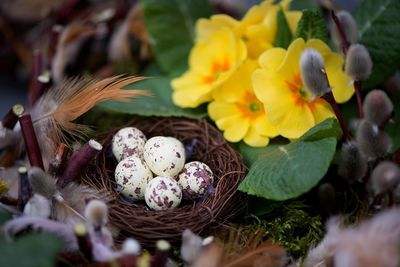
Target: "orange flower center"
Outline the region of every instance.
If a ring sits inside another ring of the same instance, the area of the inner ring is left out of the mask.
[[[255,96],[255,95],[250,92],[246,92],[242,102],[238,103],[236,103],[236,105],[239,109],[241,113],[242,117],[253,119],[257,118],[259,116],[264,114],[264,108],[262,102],[259,101]]]
[[[228,59],[226,58],[225,58],[221,61],[214,61],[211,67],[210,72],[209,74],[204,76],[203,78],[203,82],[206,84],[210,84],[217,80],[221,73],[228,71],[231,67],[231,65]]]
[[[292,80],[286,80],[285,83],[292,93],[292,96],[294,100],[295,105],[307,105],[311,110],[313,113],[315,110],[315,105],[321,104],[324,100],[320,98],[315,98],[317,99],[312,100],[312,96],[303,86],[301,78],[299,71],[298,73],[296,73]]]

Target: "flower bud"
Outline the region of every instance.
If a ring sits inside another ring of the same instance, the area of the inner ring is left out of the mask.
[[[105,225],[108,221],[108,208],[107,206],[104,202],[100,200],[94,199],[89,202],[85,208],[84,215],[85,217],[92,226],[96,229],[100,228]]]
[[[301,73],[302,80],[305,86],[315,97],[319,97],[324,95],[330,91],[329,85],[325,71],[325,66],[323,58],[317,50],[310,48],[304,51],[301,55],[300,61]]]
[[[345,65],[345,72],[355,81],[362,81],[366,80],[370,76],[372,69],[373,64],[368,51],[364,45],[358,44],[354,44],[350,46],[350,47],[347,53]]]
[[[49,218],[49,217],[51,213],[51,205],[48,199],[43,196],[38,194],[34,194],[29,200],[26,204],[24,208],[23,213],[25,216],[29,216],[45,218]]]
[[[358,180],[359,181],[364,177],[367,172],[368,168],[367,161],[366,157],[362,154],[358,148],[356,143],[354,141],[350,141],[343,144],[341,151],[341,157],[338,170],[338,174],[342,177],[346,179],[350,184]]]
[[[356,137],[357,145],[360,151],[366,156],[368,160],[373,160],[379,157],[383,157],[389,152],[392,147],[392,141],[390,137],[383,131],[379,130],[379,127],[375,124],[373,124],[366,120],[361,120],[356,133]]]
[[[36,193],[48,198],[52,198],[56,193],[57,191],[56,180],[48,174],[44,172],[41,168],[37,167],[33,167],[29,169],[28,174],[28,179],[34,193]]]
[[[346,40],[351,44],[357,43],[359,38],[358,37],[358,28],[356,23],[354,19],[350,13],[344,10],[337,12],[336,15],[344,31]],[[331,36],[334,43],[339,47],[341,46],[340,35],[336,25],[332,25],[331,32]]]
[[[136,240],[132,238],[128,238],[124,240],[122,247],[122,253],[125,255],[139,255],[141,251],[141,247],[140,243]]]
[[[391,101],[385,92],[381,90],[371,90],[366,96],[364,100],[363,107],[364,112],[366,120],[379,126],[383,124],[392,116],[393,110],[393,105]]]
[[[373,190],[376,195],[388,192],[394,189],[400,182],[400,169],[394,162],[384,161],[379,164],[373,171],[371,175],[371,181]]]
[[[191,231],[189,229],[185,229],[182,235],[181,256],[184,262],[188,264],[190,264],[194,263],[198,256],[201,250],[203,239],[199,236],[195,234]]]

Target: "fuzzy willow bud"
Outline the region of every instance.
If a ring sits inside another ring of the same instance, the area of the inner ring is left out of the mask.
[[[315,97],[319,97],[324,95],[330,91],[329,83],[325,71],[325,66],[324,61],[320,53],[314,49],[310,48],[304,51],[301,55],[300,63],[302,80],[306,87]]]
[[[358,28],[356,23],[354,19],[350,13],[346,11],[343,10],[338,12],[337,11],[336,15],[341,25],[345,35],[346,40],[351,44],[357,43],[359,38],[358,35]],[[331,36],[333,41],[336,45],[340,47],[341,46],[340,35],[339,31],[335,25],[332,25],[331,32]]]
[[[371,175],[371,182],[375,195],[376,195],[392,191],[400,182],[400,168],[394,163],[388,161],[384,161],[379,164],[373,171]]]
[[[379,157],[383,157],[389,152],[392,147],[392,141],[390,137],[383,131],[381,131],[377,125],[373,124],[366,120],[362,120],[359,125],[357,129],[356,136],[357,145],[360,150],[369,160],[373,160]]]
[[[391,101],[385,92],[381,90],[371,90],[366,96],[364,100],[363,108],[365,116],[365,119],[371,122],[380,126],[385,123],[392,117],[393,109],[393,105]]]
[[[57,191],[56,180],[42,170],[41,168],[37,167],[33,167],[29,169],[28,174],[28,179],[34,193],[36,193],[48,198],[52,198],[55,195]]]
[[[345,72],[355,81],[363,81],[367,79],[370,75],[372,70],[373,64],[368,51],[364,45],[358,44],[354,44],[350,46],[350,47],[347,53],[345,67]]]
[[[354,141],[350,141],[343,144],[341,151],[341,157],[338,170],[339,175],[344,178],[349,182],[352,183],[358,180],[359,181],[364,177],[367,172],[368,168],[367,161],[366,157],[362,154],[358,148],[356,143]]]
[[[94,199],[89,202],[85,208],[85,209],[84,213],[85,217],[88,221],[95,229],[100,228],[105,225],[108,221],[108,208],[106,204],[103,201]]]

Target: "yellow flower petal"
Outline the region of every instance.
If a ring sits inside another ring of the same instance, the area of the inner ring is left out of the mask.
[[[267,119],[277,130],[282,136],[289,138],[298,138],[314,125],[315,125],[313,114],[309,107],[296,95],[287,88],[287,86],[282,79],[277,79],[275,75],[262,69],[257,69],[253,75],[253,84],[257,97],[264,103]]]
[[[299,69],[299,62],[301,54],[304,50],[305,44],[304,40],[302,38],[298,38],[292,42],[288,48],[280,69],[279,68],[279,72],[283,75],[287,77],[293,77],[298,73]]]
[[[227,103],[226,102],[212,101],[208,106],[208,113],[211,119],[215,121],[219,120],[225,117],[228,117],[239,114],[240,112],[236,106],[235,104]]]
[[[216,123],[219,129],[224,129],[224,138],[229,141],[232,142],[237,142],[243,139],[249,128],[249,123],[250,125],[249,119],[245,118],[241,118],[240,114],[235,116],[227,117],[216,121]]]
[[[257,63],[252,60],[247,60],[242,63],[228,79],[217,89],[213,91],[213,98],[217,100],[222,100],[228,102],[240,102],[245,96],[246,92],[251,91],[252,93],[252,87],[251,76],[253,72],[257,67]]]
[[[286,50],[282,48],[274,48],[267,51],[260,56],[259,61],[260,66],[266,69],[273,70],[277,70],[280,66],[281,65],[286,54]]]
[[[314,105],[314,109],[313,112],[316,125],[328,118],[336,117],[330,105],[324,100],[320,99],[318,102],[318,104]]]
[[[256,130],[256,132],[260,135],[271,137],[275,137],[279,135],[279,134],[275,127],[270,123],[265,115],[255,118],[257,119],[253,121],[252,120],[251,126],[252,124],[252,128]]]
[[[327,74],[336,102],[341,103],[347,102],[351,98],[355,91],[351,79],[342,69],[343,64],[344,60],[340,55],[336,54],[331,54],[325,58],[328,63],[326,65],[326,70]]]
[[[201,41],[206,39],[216,31],[220,30],[220,29],[225,27],[229,29],[233,30],[238,26],[239,22],[233,18],[227,15],[222,14],[212,15],[209,19],[202,18],[196,21],[196,39],[197,41]]]
[[[263,147],[269,144],[269,137],[260,135],[253,127],[250,127],[243,140],[244,140],[244,142],[250,146],[255,147]]]
[[[296,34],[295,33],[297,29],[297,26],[302,14],[302,12],[298,11],[288,11],[290,12],[285,12],[285,15],[290,29],[292,34]]]

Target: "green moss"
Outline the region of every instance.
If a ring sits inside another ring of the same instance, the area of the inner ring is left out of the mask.
[[[255,219],[249,227],[256,229],[265,228],[265,233],[264,238],[272,240],[272,241],[285,247],[289,255],[295,258],[301,257],[305,255],[310,247],[316,245],[324,235],[323,224],[319,215],[311,215],[306,206],[298,202],[294,202],[284,206],[263,218],[259,218],[254,216],[250,217]]]

